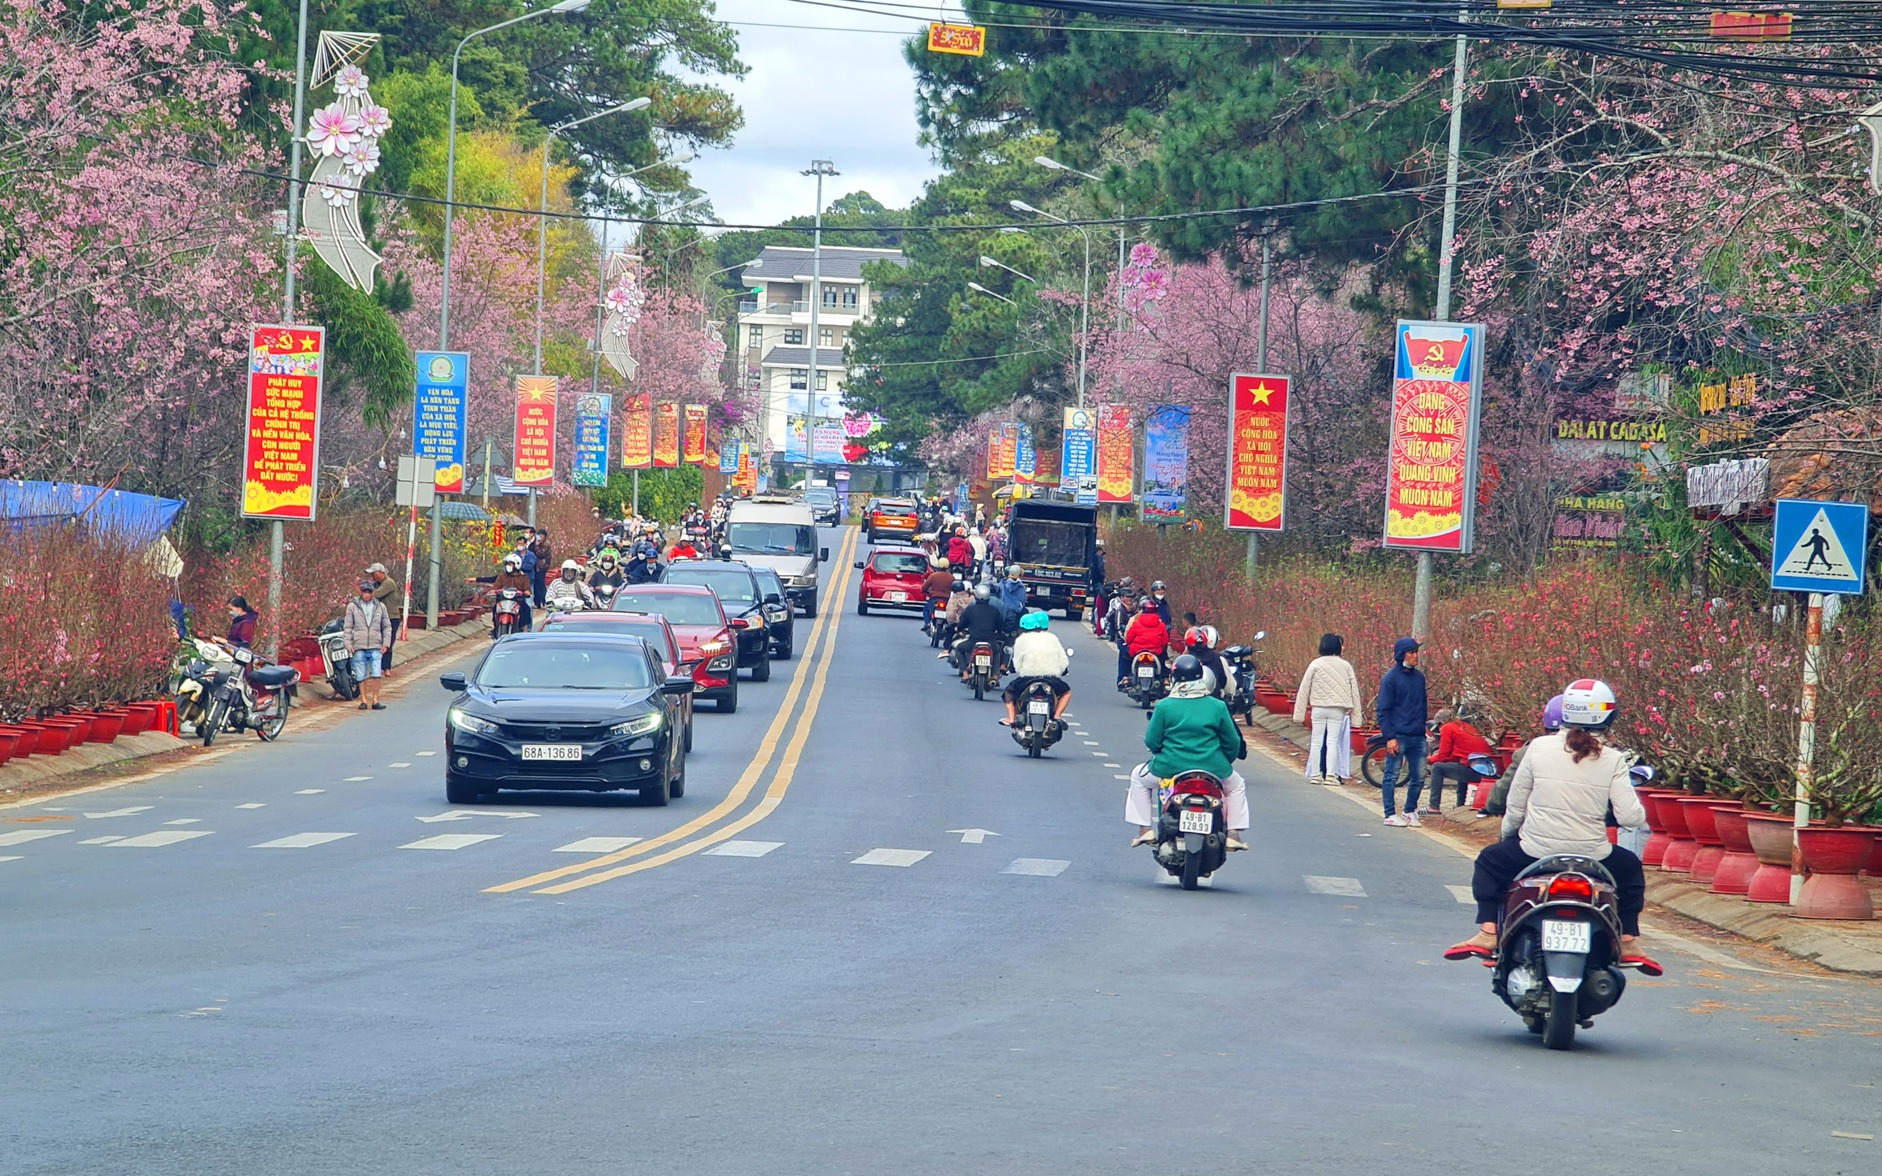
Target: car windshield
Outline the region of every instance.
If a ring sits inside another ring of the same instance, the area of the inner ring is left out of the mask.
[[[703,595],[672,593],[634,593],[629,590],[616,598],[615,611],[649,612],[663,615],[671,624],[720,626],[725,623],[717,601]]]
[[[509,641],[494,647],[477,672],[476,684],[489,688],[571,689],[616,690],[645,689],[653,685],[647,660],[637,644],[578,646],[533,640]]]
[[[810,488],[803,492],[802,497],[805,502],[812,505],[823,506],[836,504],[838,498],[836,490],[828,488]]]
[[[760,588],[766,595],[773,594],[782,595],[784,591],[782,580],[776,572],[769,569],[760,569],[754,568],[754,574],[758,579]]]
[[[927,566],[926,556],[910,553],[884,553],[874,556],[873,565],[875,572],[894,575],[924,574]]]
[[[748,604],[755,602],[755,584],[750,572],[721,569],[684,568],[676,566],[669,569],[666,579],[669,583],[702,585],[713,589],[722,601],[732,601]]]
[[[671,661],[673,652],[668,643],[665,627],[656,620],[632,621],[585,619],[578,613],[567,618],[553,621],[550,629],[556,633],[590,633],[633,636],[643,638],[658,652],[663,653]]]
[[[813,526],[775,522],[732,522],[727,529],[727,541],[735,551],[769,554],[811,555],[816,549],[816,532]]]
[[[905,516],[913,514],[913,506],[905,502],[889,501],[882,501],[877,508],[877,513],[896,516]]]

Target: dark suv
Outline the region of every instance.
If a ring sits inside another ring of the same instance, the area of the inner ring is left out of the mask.
[[[767,593],[750,566],[740,562],[703,560],[677,560],[668,564],[658,580],[662,583],[700,585],[711,589],[718,597],[738,641],[737,667],[750,669],[752,681],[767,681],[770,676],[771,635],[765,611]],[[782,605],[782,597],[768,602]]]

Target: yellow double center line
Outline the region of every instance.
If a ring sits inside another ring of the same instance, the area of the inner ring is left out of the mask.
[[[488,888],[485,893],[508,893],[526,889],[545,894],[561,894],[657,867],[701,851],[730,838],[771,815],[788,791],[822,698],[833,659],[834,643],[852,578],[852,559],[861,531],[853,528],[839,545],[836,582],[822,596],[822,607],[785,697],[752,758],[726,797],[709,811],[679,827],[616,852]],[[770,786],[748,812],[736,816],[771,765],[788,727],[793,729]]]

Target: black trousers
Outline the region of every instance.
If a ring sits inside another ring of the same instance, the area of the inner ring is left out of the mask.
[[[1537,860],[1524,852],[1517,838],[1512,837],[1483,848],[1476,860],[1472,888],[1479,923],[1496,921],[1502,911],[1509,887],[1519,873]],[[1613,846],[1602,864],[1615,879],[1622,932],[1627,935],[1639,935],[1639,916],[1645,905],[1645,883],[1643,865],[1634,853],[1620,846]]]
[[[391,641],[382,658],[382,670],[389,671],[392,667],[393,659],[397,646],[402,618],[393,615],[390,619],[391,631]]]
[[[1435,807],[1440,803],[1443,782],[1447,780],[1454,782],[1457,787],[1458,804],[1462,806],[1467,803],[1469,789],[1481,778],[1468,764],[1457,762],[1429,764],[1430,803]]]

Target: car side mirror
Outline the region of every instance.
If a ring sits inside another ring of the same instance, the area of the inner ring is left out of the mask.
[[[821,547],[819,554],[819,562],[828,562],[830,555],[830,551],[828,547]]]
[[[463,692],[467,690],[467,678],[463,672],[448,672],[440,675],[439,682],[442,687],[448,690],[456,692]]]
[[[691,676],[676,675],[667,678],[661,687],[661,694],[675,696],[685,696],[693,694],[697,688],[697,684]]]
[[[764,603],[770,605],[781,605],[783,602],[783,597],[776,593],[767,593],[763,599]]]

